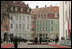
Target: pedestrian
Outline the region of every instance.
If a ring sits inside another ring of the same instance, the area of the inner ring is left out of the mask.
[[[40,39],[40,43],[41,45],[42,38],[41,36]]]
[[[20,38],[19,36],[18,41],[20,44]]]
[[[17,36],[16,36],[13,41],[14,45],[14,48],[17,48],[18,46],[18,41]]]
[[[38,45],[39,43],[39,36],[38,38]]]
[[[55,43],[56,45],[59,39],[57,36],[55,39]]]
[[[37,37],[35,37],[35,44],[37,44]]]

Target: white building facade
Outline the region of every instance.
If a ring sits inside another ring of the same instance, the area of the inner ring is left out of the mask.
[[[63,38],[68,39],[70,35],[70,31],[69,30],[71,23],[71,1],[58,1],[60,2],[59,11],[59,17],[60,15],[59,20],[60,20],[59,24],[60,28],[59,26],[60,30],[59,34],[60,32],[60,35],[59,39],[61,40],[61,37],[65,37]],[[70,21],[70,22],[69,23],[69,21]]]
[[[29,13],[30,11],[30,9],[27,4],[26,6],[23,1],[21,6],[20,2],[21,3],[20,1],[16,1],[13,3],[14,5],[11,6],[10,9],[11,10],[9,15],[10,17],[10,26],[9,24],[10,28],[10,34],[13,34],[14,36],[15,38],[15,36],[20,37],[24,39],[28,39],[31,38],[31,14]],[[15,4],[15,3],[16,3],[17,4]]]
[[[13,33],[14,35],[15,36],[25,38],[29,39],[28,38],[30,37],[31,31],[31,15],[27,14],[24,14],[16,13],[14,14],[10,14],[10,17],[14,19],[12,20],[14,21],[10,20],[10,33]]]

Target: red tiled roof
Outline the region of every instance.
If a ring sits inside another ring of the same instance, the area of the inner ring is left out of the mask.
[[[60,13],[59,12],[59,7],[58,6],[54,6],[52,7],[48,7],[40,8],[32,9],[32,13],[37,13],[41,11],[51,12],[49,13],[54,12]]]

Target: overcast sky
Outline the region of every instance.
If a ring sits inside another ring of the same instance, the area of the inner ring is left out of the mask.
[[[40,7],[38,8],[42,7],[45,7],[46,4],[47,7],[51,5],[54,6],[59,6],[59,2],[57,1],[22,1],[26,3],[24,4],[29,4],[29,7],[33,9],[36,8],[36,4],[37,5]]]

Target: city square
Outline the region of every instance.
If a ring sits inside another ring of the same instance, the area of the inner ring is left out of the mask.
[[[71,1],[1,1],[1,48],[71,48]]]

